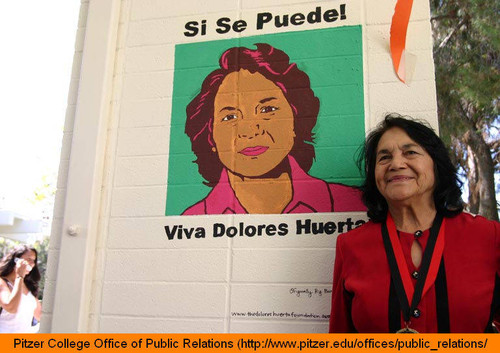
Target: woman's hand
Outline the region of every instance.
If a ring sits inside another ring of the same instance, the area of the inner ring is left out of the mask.
[[[24,279],[25,276],[30,272],[32,268],[26,260],[19,258],[17,258],[16,261],[16,265],[15,269],[16,277],[21,277]]]

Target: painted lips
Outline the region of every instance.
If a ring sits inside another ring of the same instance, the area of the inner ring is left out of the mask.
[[[246,156],[256,156],[265,153],[269,148],[270,147],[262,146],[256,146],[252,147],[248,147],[238,152]]]

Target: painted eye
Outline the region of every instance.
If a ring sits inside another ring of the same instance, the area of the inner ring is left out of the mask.
[[[225,116],[222,120],[223,121],[228,121],[232,120],[237,119],[237,115],[233,114],[229,114]]]
[[[274,106],[263,106],[260,110],[261,113],[267,113],[274,112],[274,111],[278,110],[278,108]]]

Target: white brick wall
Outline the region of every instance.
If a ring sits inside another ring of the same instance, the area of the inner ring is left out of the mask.
[[[327,318],[297,316],[307,313],[320,316],[329,313],[331,280],[336,236],[318,235],[279,237],[228,237],[167,241],[163,227],[168,223],[194,227],[214,223],[237,224],[242,218],[225,216],[169,217],[164,216],[165,205],[175,44],[235,37],[234,33],[223,37],[211,33],[193,40],[183,37],[184,23],[189,20],[206,18],[210,22],[222,16],[241,18],[266,10],[284,13],[343,3],[338,1],[268,0],[224,0],[204,1],[122,0],[120,4],[112,84],[110,95],[101,201],[99,205],[98,238],[95,245],[91,293],[85,305],[83,331],[100,332],[327,332]],[[418,57],[410,86],[400,83],[394,73],[389,52],[389,31],[395,0],[358,0],[346,2],[357,13],[350,22],[363,25],[365,109],[366,127],[372,127],[388,112],[397,112],[425,119],[437,127],[434,75],[428,1],[415,1],[408,33],[407,50]],[[63,143],[45,292],[43,330],[51,331],[57,269],[66,264],[60,263],[61,237],[68,237],[62,230],[75,110],[77,102],[89,1],[82,2]],[[288,216],[247,216],[245,223],[287,222],[292,230],[296,217]],[[315,222],[336,219],[333,215],[316,214],[309,217]],[[276,314],[271,317],[250,316],[255,311]],[[280,31],[295,31],[315,28],[297,26]],[[250,29],[242,35],[261,34]]]
[[[102,315],[100,322],[100,332],[141,333],[158,333],[179,332],[202,333],[220,333],[224,332],[224,319],[211,319],[207,318],[202,319],[198,318],[192,319],[187,318],[183,319],[153,318],[142,317],[112,316]]]
[[[127,315],[139,317],[163,317],[184,319],[189,318],[223,318],[225,311],[227,287],[223,284],[203,283],[173,283],[151,282],[142,283],[138,282],[104,282],[102,305],[102,314]],[[130,326],[135,326],[132,322]]]
[[[214,2],[206,2],[201,0],[197,0],[188,2],[182,2],[170,3],[160,0],[144,0],[142,1],[134,1],[131,10],[131,21],[138,21],[159,18],[172,18],[185,16],[189,15],[217,13],[230,10],[238,10],[238,2],[231,0],[221,0]]]
[[[390,25],[396,0],[392,1],[365,1],[366,27],[365,45],[367,46],[368,90],[369,109],[368,122],[369,126],[373,126],[387,113],[395,112],[421,119],[428,120],[437,131],[438,127],[437,120],[437,111],[432,52],[431,29],[429,19],[430,10],[428,1],[415,1],[413,7],[407,34],[406,50],[417,57],[413,76],[409,86],[401,84],[394,73],[392,66],[392,60],[389,54]]]

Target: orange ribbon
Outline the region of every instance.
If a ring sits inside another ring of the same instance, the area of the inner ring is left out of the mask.
[[[398,77],[402,82],[406,82],[405,55],[405,47],[407,30],[412,8],[413,0],[398,0],[396,5],[394,14],[392,20],[390,32],[390,46],[393,65],[396,73]]]

